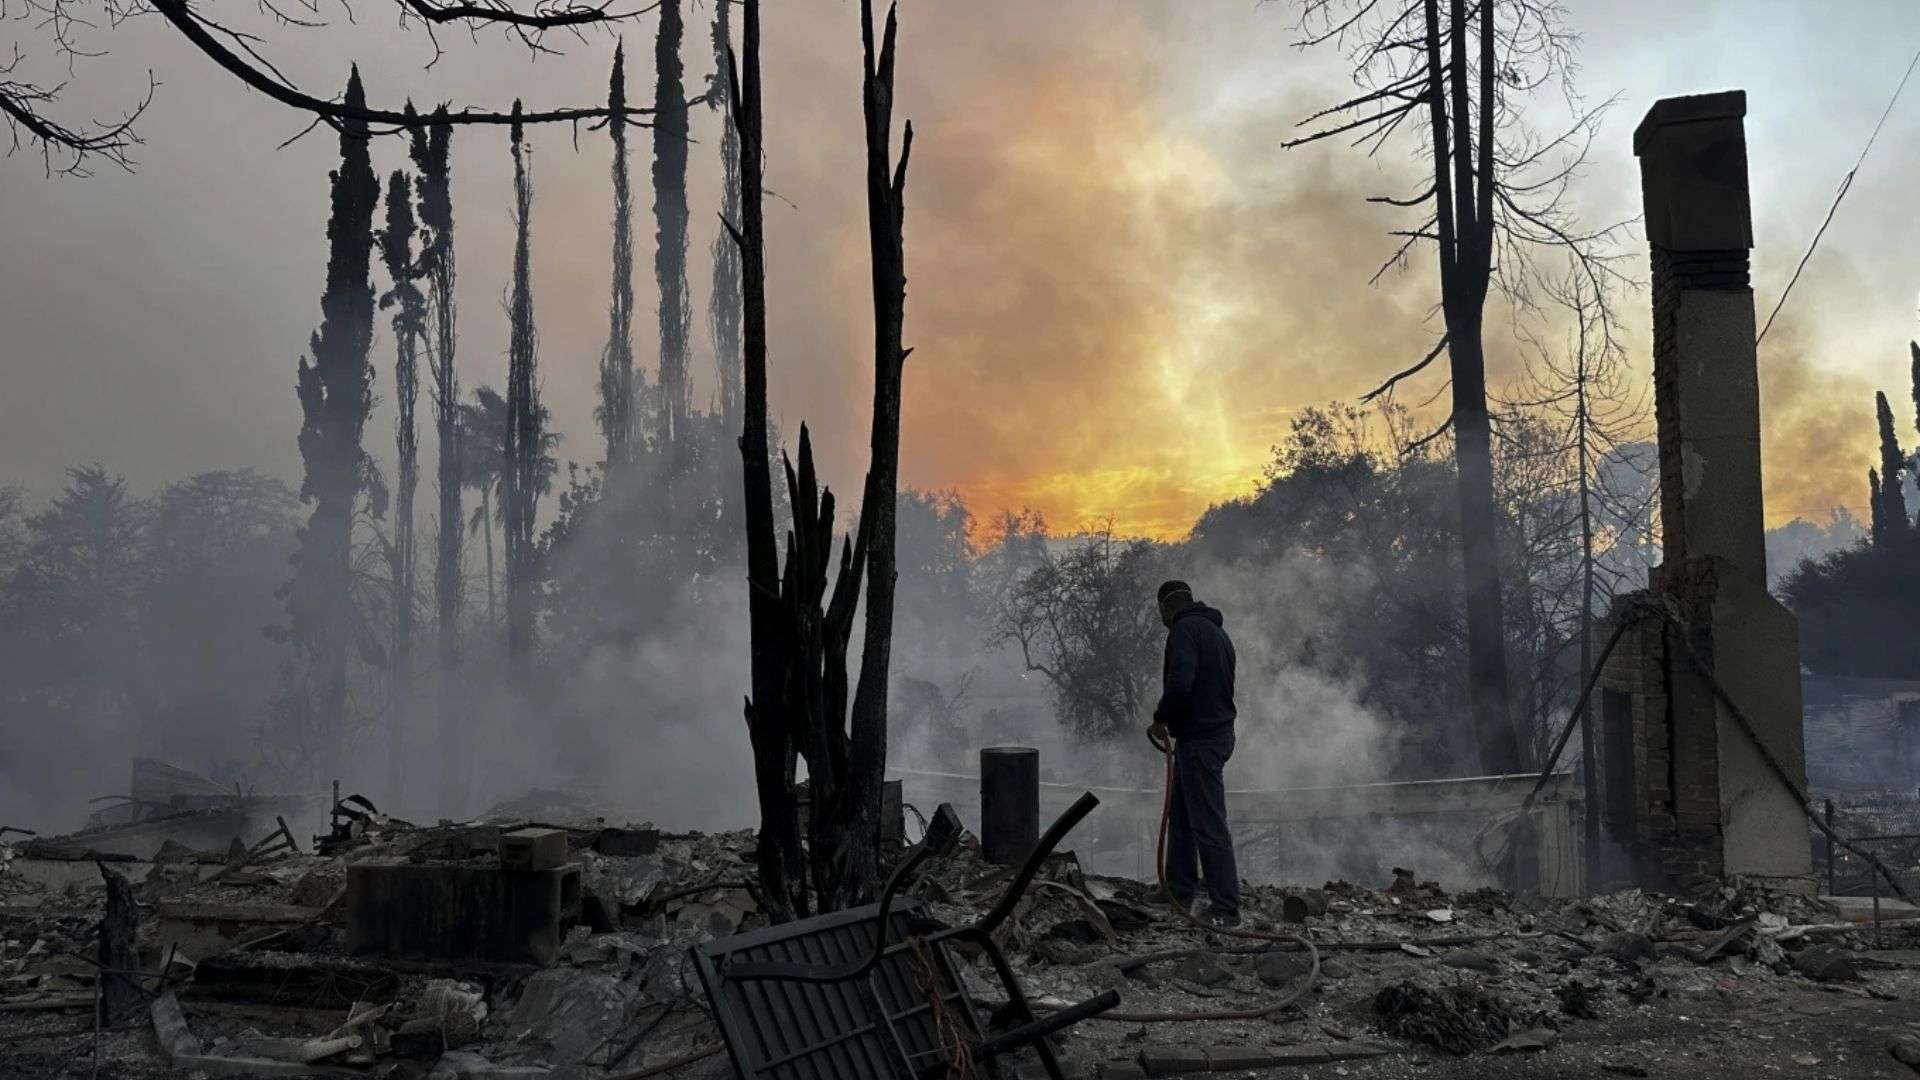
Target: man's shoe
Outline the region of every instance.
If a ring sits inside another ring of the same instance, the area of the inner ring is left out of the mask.
[[[1242,923],[1241,916],[1236,912],[1224,912],[1217,910],[1209,910],[1204,918],[1207,922],[1218,929],[1229,929],[1238,928]]]

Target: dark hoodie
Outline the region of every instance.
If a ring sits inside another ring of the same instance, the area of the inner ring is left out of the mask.
[[[1177,614],[1169,625],[1163,670],[1163,693],[1153,715],[1176,738],[1199,738],[1231,730],[1235,719],[1234,690],[1236,657],[1234,647],[1224,628],[1221,612],[1196,601]]]

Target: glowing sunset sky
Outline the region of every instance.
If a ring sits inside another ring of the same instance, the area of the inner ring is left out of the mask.
[[[960,489],[978,514],[1031,505],[1061,529],[1112,516],[1123,531],[1178,536],[1208,503],[1248,491],[1299,408],[1359,393],[1422,352],[1433,337],[1431,256],[1369,288],[1400,216],[1363,198],[1417,189],[1402,147],[1372,161],[1341,145],[1279,150],[1301,115],[1350,91],[1337,56],[1296,52],[1291,5],[1233,0],[978,0],[903,6],[898,110],[917,129],[906,220],[909,272],[904,477],[913,485]],[[294,365],[318,316],[332,140],[322,131],[276,151],[305,121],[234,83],[151,18],[100,36],[111,57],[83,62],[68,104],[75,115],[113,115],[153,67],[161,81],[137,175],[47,181],[27,154],[1,163],[0,244],[9,253],[0,297],[9,387],[0,400],[0,480],[48,493],[65,465],[97,459],[146,489],[202,469],[248,465],[296,479]],[[1585,42],[1580,87],[1591,101],[1620,95],[1578,193],[1589,221],[1635,216],[1639,199],[1629,133],[1654,98],[1738,86],[1749,91],[1758,304],[1768,310],[1920,37],[1920,8],[1893,0],[1843,5],[1585,2],[1568,5]],[[773,398],[785,432],[808,420],[837,487],[854,489],[865,454],[870,345],[856,4],[839,0],[769,0],[767,19],[768,239]],[[1903,402],[1920,272],[1920,90],[1910,88],[1762,355],[1771,519],[1861,503],[1873,452],[1872,389]],[[595,369],[605,336],[610,202],[605,134],[556,128],[535,134],[535,282],[543,389],[570,460],[593,461]],[[447,59],[423,72],[431,47],[378,9],[327,31],[268,30],[275,58],[303,87],[330,93],[357,58],[372,98],[541,107],[601,99],[613,41],[598,35],[536,60],[502,41],[449,38]],[[510,163],[503,132],[460,132],[455,142],[463,379],[503,383]],[[696,110],[692,177],[696,400],[712,382],[704,315],[718,195],[716,115]],[[652,356],[651,219],[638,221],[636,355]],[[628,27],[630,97],[651,100],[651,21]],[[705,2],[691,9],[685,54],[691,93],[709,70]],[[391,412],[384,400],[367,432],[376,455],[391,456]],[[374,356],[379,396],[391,396],[391,340],[383,325]],[[1647,326],[1643,295],[1625,300],[1636,351]],[[377,169],[406,165],[402,143],[376,144]]]

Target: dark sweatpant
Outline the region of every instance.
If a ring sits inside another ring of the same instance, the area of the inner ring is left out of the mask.
[[[1227,916],[1239,913],[1239,884],[1232,841],[1227,824],[1223,770],[1235,747],[1235,735],[1229,730],[1216,735],[1177,740],[1166,868],[1169,890],[1184,903],[1198,893],[1203,872],[1213,910]]]

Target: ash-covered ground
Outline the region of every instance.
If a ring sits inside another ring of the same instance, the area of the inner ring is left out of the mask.
[[[357,1075],[387,1077],[727,1077],[732,1068],[689,960],[689,947],[763,924],[748,832],[672,834],[508,806],[483,821],[418,827],[367,812],[317,852],[168,849],[149,859],[89,862],[75,840],[15,843],[0,862],[0,1077],[175,1077],[207,1075]],[[1556,901],[1486,889],[1455,892],[1412,871],[1378,882],[1249,883],[1245,899],[1248,927],[1296,932],[1315,944],[1319,967],[1299,947],[1216,936],[1176,916],[1149,882],[1086,873],[1070,850],[1052,856],[1000,935],[1022,987],[1044,1009],[1118,989],[1118,1009],[1074,1027],[1054,1042],[1072,1075],[1113,1079],[1198,1072],[1366,1077],[1908,1076],[1920,1049],[1920,912],[1888,900],[1876,931],[1869,910],[1739,881],[1687,898],[1637,892]],[[583,888],[581,914],[548,962],[408,961],[349,955],[348,868],[382,861],[494,871],[503,834],[535,817],[563,831]],[[95,1035],[102,866],[135,883],[143,989],[132,1007]],[[941,923],[976,920],[1000,895],[1013,869],[986,865],[970,837],[907,891]],[[984,1025],[1006,996],[982,954],[955,953]],[[1013,1061],[1027,1077],[1042,1075],[1030,1053]],[[183,1055],[173,1002],[194,1052]],[[1215,1019],[1206,1014],[1258,1012],[1259,1019]]]

